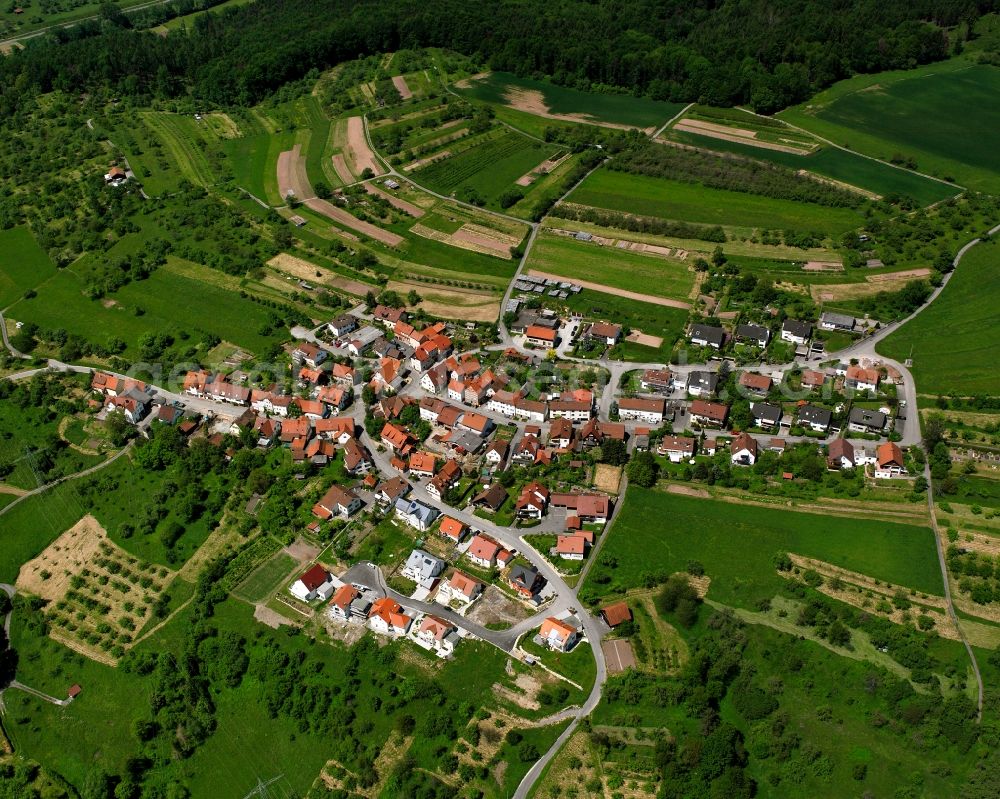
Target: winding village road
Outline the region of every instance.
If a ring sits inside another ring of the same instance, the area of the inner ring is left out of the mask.
[[[380,570],[370,564],[357,564],[344,576],[392,598],[408,609],[444,616],[464,630],[508,652],[514,651],[519,637],[538,626],[542,617],[575,612],[580,620],[596,662],[596,677],[591,693],[579,709],[568,709],[548,719],[552,722],[572,718],[570,724],[521,781],[514,795],[515,799],[527,799],[542,772],[579,724],[599,703],[608,672],[600,641],[609,632],[605,624],[580,606],[577,595],[623,504],[626,481],[605,529],[582,572],[576,588],[570,588],[555,568],[517,531],[437,501],[418,484],[413,491],[420,501],[476,529],[491,535],[503,545],[524,554],[542,574],[554,595],[537,614],[503,631],[490,630],[436,604],[417,601],[389,589]],[[951,278],[950,272],[922,307],[902,321],[890,325],[840,351],[823,354],[822,360],[874,357],[899,371],[903,380],[902,393],[908,407],[900,444],[913,446],[921,441],[916,386],[906,365],[876,354],[875,345],[926,308],[938,297]],[[621,378],[627,371],[665,367],[664,363],[639,363],[596,359],[566,359],[578,362],[583,367],[602,367],[611,375],[601,394],[598,416],[607,421]],[[237,416],[246,408],[180,394],[158,386],[150,386],[167,401],[182,403],[197,412]],[[385,478],[398,474],[376,442],[363,431],[361,439],[370,452],[379,473]],[[500,306],[505,308],[532,249],[540,225],[532,223],[525,250]],[[45,370],[88,372],[92,369],[50,359],[45,368],[34,368],[10,375],[10,379],[26,379]],[[940,536],[936,536],[943,583],[950,617],[959,624],[953,607]],[[499,323],[502,345],[536,358],[538,352],[520,347],[504,324],[501,316]],[[63,481],[101,469],[126,452],[127,447],[103,463],[77,475],[66,477],[25,494],[30,497]],[[5,346],[16,358],[31,359],[13,347],[7,338],[6,323],[0,313],[0,332]],[[980,716],[983,702],[983,685],[974,654],[966,641],[978,685]],[[770,373],[785,373],[805,365],[799,361],[767,367]],[[708,368],[704,364],[670,365],[671,370],[680,374]],[[963,256],[980,240],[976,239],[961,247],[953,263],[957,269]],[[404,393],[419,393],[418,385],[410,385]],[[422,189],[450,203],[456,200]],[[297,330],[298,338],[309,338],[308,331]],[[0,510],[4,513],[24,497]],[[928,488],[928,503],[934,502]],[[400,176],[412,183],[411,176]],[[989,233],[1000,231],[1000,224]],[[388,174],[399,176],[392,168]]]

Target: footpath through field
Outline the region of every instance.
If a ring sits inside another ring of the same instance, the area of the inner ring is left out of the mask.
[[[691,310],[691,304],[686,302],[664,298],[617,288],[593,282],[570,278],[534,269],[528,269],[529,275],[573,283],[582,287],[597,291],[651,304],[687,310]]]

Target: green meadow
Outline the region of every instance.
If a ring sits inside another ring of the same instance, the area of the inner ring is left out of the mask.
[[[996,146],[996,132],[1000,126],[1000,106],[996,101],[1000,86],[1000,71],[989,65],[974,65],[961,58],[908,71],[858,77],[839,83],[803,104],[779,113],[780,118],[862,153],[887,160],[898,153],[915,159],[919,170],[941,177],[949,177],[970,188],[990,192],[1000,191],[1000,151]]]
[[[508,106],[513,104],[507,95],[511,92],[540,92],[549,112],[555,114],[577,115],[581,117],[578,121],[643,128],[656,127],[666,122],[683,108],[683,104],[659,101],[619,94],[600,94],[581,91],[520,77],[504,72],[494,72],[482,78],[472,80],[470,88],[456,90],[469,98],[493,104]]]
[[[694,284],[694,275],[684,263],[650,255],[642,255],[615,247],[601,246],[592,242],[580,242],[568,236],[559,236],[543,231],[538,235],[530,253],[527,267],[573,279],[595,282],[612,287],[670,299],[687,300]]]
[[[862,225],[865,218],[851,209],[835,208],[707,187],[696,184],[599,169],[586,178],[566,199],[574,203],[647,216],[704,224],[716,224],[732,228],[790,229],[800,231],[815,231],[831,237]]]
[[[1000,305],[1000,249],[994,241],[977,245],[967,252],[939,297],[910,321],[876,345],[878,353],[901,361],[913,357],[912,373],[920,393],[969,395],[981,393],[1000,395],[1000,371],[988,361],[994,350],[998,329],[997,309]]]
[[[25,291],[33,288],[56,274],[56,268],[47,254],[37,243],[27,227],[16,227],[8,230],[0,231],[0,309],[7,307],[22,297]]]
[[[958,191],[956,187],[919,175],[914,172],[835,147],[823,146],[807,155],[776,151],[701,135],[685,131],[670,131],[670,138],[682,143],[722,152],[729,152],[795,169],[804,169],[817,175],[839,181],[882,196],[897,194],[911,197],[923,206],[954,196]]]
[[[644,575],[684,570],[689,560],[701,561],[712,580],[709,597],[725,604],[751,608],[756,600],[774,595],[783,582],[774,569],[773,556],[782,551],[812,557],[895,584],[930,594],[940,595],[943,589],[932,533],[929,528],[841,516],[812,514],[688,497],[660,491],[629,487],[622,510],[586,584],[585,592],[603,596],[641,586]]]

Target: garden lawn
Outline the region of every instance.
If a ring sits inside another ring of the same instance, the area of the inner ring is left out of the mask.
[[[694,275],[684,263],[650,255],[641,255],[615,247],[600,246],[592,242],[579,242],[572,238],[542,231],[534,242],[526,268],[552,273],[571,279],[577,279],[653,296],[687,301],[694,283]]]
[[[56,274],[56,268],[46,253],[37,243],[28,228],[23,226],[0,231],[0,309],[5,308],[23,296],[26,290],[32,289]]]
[[[836,208],[708,187],[654,177],[597,169],[569,195],[568,200],[575,203],[645,216],[703,224],[716,224],[728,227],[775,229],[816,232],[831,237],[861,226],[865,220],[860,214],[848,208]]]
[[[271,594],[279,588],[284,580],[288,577],[295,565],[295,560],[290,556],[282,552],[265,562],[247,577],[245,581],[235,588],[233,594],[252,603],[263,601],[269,598]]]
[[[727,604],[749,607],[758,599],[773,596],[783,582],[772,562],[777,552],[791,552],[812,557],[895,584],[937,596],[943,591],[932,533],[929,528],[878,521],[797,512],[688,497],[660,491],[629,487],[622,510],[583,591],[592,596],[615,594],[643,584],[644,576],[685,570],[689,560],[701,561],[712,580],[709,597]],[[617,562],[613,569],[607,565],[609,559]]]
[[[939,176],[952,178],[973,189],[990,192],[1000,191],[1000,152],[995,145],[996,132],[1000,124],[1000,106],[995,102],[1000,86],[1000,71],[990,65],[971,65],[962,59],[953,60],[904,73],[887,73],[883,76],[864,76],[837,84],[804,104],[781,112],[780,118],[868,155],[888,159],[898,153],[915,159],[918,169]]]
[[[1000,318],[995,310],[1000,306],[1000,248],[992,243],[981,243],[967,252],[940,295],[914,318],[877,344],[876,349],[881,354],[901,361],[913,357],[912,373],[920,393],[969,395],[981,393],[1000,395],[1000,371],[991,360],[1000,330]]]
[[[550,113],[580,115],[579,121],[644,128],[656,127],[663,124],[684,108],[683,104],[652,100],[620,94],[598,94],[567,88],[550,83],[523,78],[504,72],[493,72],[483,78],[473,80],[470,88],[457,90],[462,94],[476,100],[493,104],[508,106],[512,105],[507,92],[540,92]]]
[[[612,321],[663,339],[663,344],[657,348],[624,341],[619,347],[627,360],[642,362],[668,361],[675,341],[681,336],[688,317],[687,311],[638,301],[623,297],[586,289],[575,295],[571,295],[564,302],[569,309],[580,312],[588,319]]]

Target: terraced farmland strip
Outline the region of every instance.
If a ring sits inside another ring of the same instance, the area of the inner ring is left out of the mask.
[[[500,159],[532,146],[530,141],[516,133],[508,133],[490,142],[435,163],[421,171],[421,178],[433,186],[451,190],[493,163]]]
[[[142,118],[149,127],[162,141],[183,174],[198,185],[209,186],[215,182],[215,176],[207,159],[199,144],[195,140],[193,131],[185,130],[178,117],[154,112],[142,112]]]

